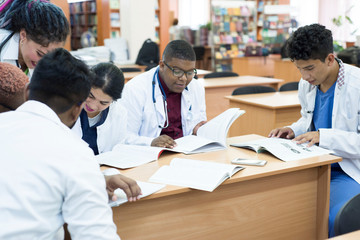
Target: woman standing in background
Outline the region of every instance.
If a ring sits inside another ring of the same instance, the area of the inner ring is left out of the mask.
[[[46,0],[4,0],[0,2],[0,62],[7,62],[17,66],[30,77],[32,71],[41,57],[53,49],[63,47],[69,32],[69,24],[63,12],[60,8]]]

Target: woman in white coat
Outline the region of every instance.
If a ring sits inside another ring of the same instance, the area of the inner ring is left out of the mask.
[[[55,5],[47,1],[39,0],[15,0],[4,2],[0,15],[0,62],[7,62],[18,67],[30,77],[32,72],[36,65],[43,55],[56,48],[64,47],[63,46],[69,33],[69,24],[62,10]]]
[[[205,90],[201,83],[193,79],[196,75],[195,63],[196,59],[194,51],[191,45],[185,41],[181,40],[174,40],[168,44],[164,51],[163,55],[158,67],[152,69],[130,80],[125,86],[121,100],[128,113],[128,119],[127,124],[129,136],[125,141],[129,144],[133,144],[163,147],[168,147],[173,148],[176,144],[174,139],[187,135],[196,134],[197,130],[206,120],[205,95]]]
[[[124,143],[126,136],[126,109],[117,101],[121,96],[122,91],[124,84],[124,76],[120,69],[110,63],[99,63],[92,68],[92,70],[95,74],[95,76],[89,96],[86,101],[84,108],[81,113],[80,116],[73,129],[78,134],[87,142],[94,152],[95,155],[112,150],[115,145],[119,143]]]

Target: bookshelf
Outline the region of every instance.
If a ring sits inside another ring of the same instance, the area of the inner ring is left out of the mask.
[[[211,7],[212,24],[213,44],[213,69],[218,72],[225,71],[232,71],[232,59],[235,58],[244,56],[245,47],[249,43],[256,42],[256,14],[255,10],[256,6],[256,1],[229,1],[229,3],[224,2],[216,5],[214,3]]]
[[[89,0],[89,1],[69,3],[70,14],[71,36],[71,49],[75,50],[81,48],[81,37],[82,33],[88,31],[92,32],[95,36],[97,43],[97,15],[96,0]]]
[[[292,28],[296,28],[296,22],[291,17],[289,12],[289,8],[290,0],[257,0],[257,41],[263,43],[263,45],[271,48],[274,47],[280,47],[283,42],[288,38]]]
[[[120,0],[110,0],[110,34],[111,38],[113,38],[120,37],[121,35],[120,16]]]
[[[81,37],[82,33],[88,31],[92,32],[95,37],[95,45],[104,45],[104,39],[110,37],[110,31],[109,2],[106,0],[88,0],[86,1],[69,3],[70,16],[71,36],[71,49],[76,50],[82,47],[81,44]]]
[[[167,0],[156,0],[155,13],[155,35],[156,39],[155,40],[159,45],[160,56],[162,54],[165,48],[169,41],[169,35],[170,21],[169,1]]]

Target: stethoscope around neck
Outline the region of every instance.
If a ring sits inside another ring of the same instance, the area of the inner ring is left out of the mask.
[[[159,68],[157,68],[153,76],[152,85],[152,95],[154,108],[156,111],[156,104],[155,93],[155,89],[156,77],[161,91],[162,93],[163,102],[164,108],[166,122],[162,125],[161,122],[160,123],[157,113],[156,115],[158,126],[159,128],[163,129],[168,127],[169,126],[169,122],[167,106],[167,100],[165,92],[158,76],[159,72]]]

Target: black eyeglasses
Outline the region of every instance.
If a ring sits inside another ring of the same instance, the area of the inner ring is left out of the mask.
[[[180,69],[176,69],[171,67],[164,61],[163,62],[165,65],[166,66],[170,69],[175,77],[179,77],[179,78],[183,76],[185,73],[187,79],[192,79],[195,75],[196,77],[197,72],[197,71],[198,70],[194,69],[190,71],[185,71]]]

